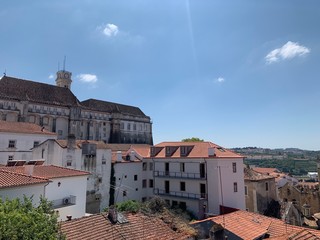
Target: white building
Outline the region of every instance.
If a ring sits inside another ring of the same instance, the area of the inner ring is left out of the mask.
[[[32,148],[38,145],[42,142],[48,139],[56,139],[57,135],[54,133],[48,131],[42,127],[38,125],[30,123],[18,122],[9,122],[0,120],[0,164],[6,165],[8,161],[17,160],[27,160],[27,161],[32,159]]]
[[[154,181],[153,174],[153,163],[150,161],[143,158],[148,155],[150,149],[150,145],[129,145],[123,146],[108,144],[109,148],[113,149],[112,158],[112,166],[114,170],[114,182],[112,183],[112,187],[113,191],[109,191],[114,195],[114,200],[111,204],[122,202],[128,200],[132,200],[144,202],[153,196]]]
[[[215,215],[220,213],[220,206],[235,208],[240,209],[245,209],[244,181],[243,166],[243,157],[210,142],[165,142],[154,146],[142,145],[133,145],[127,150],[117,151],[114,147],[113,152],[114,183],[111,184],[115,186],[114,197],[116,203],[130,199],[140,201],[144,201],[156,195],[158,195],[165,199],[170,206],[177,206],[192,211],[199,218],[203,218],[207,214],[211,214]]]
[[[4,168],[0,168],[0,197],[3,201],[7,198],[10,200],[17,198],[23,199],[25,197],[33,199],[33,205],[39,205],[40,197],[45,195],[45,186],[51,182],[47,179],[41,178],[27,175],[19,173],[13,172]]]
[[[36,165],[22,165],[24,166],[11,167],[7,167],[0,169],[0,174],[11,174],[10,179],[6,178],[3,178],[9,187],[1,186],[0,189],[0,194],[2,198],[8,197],[9,199],[18,198],[22,199],[24,195],[33,199],[35,204],[39,203],[40,196],[47,198],[47,200],[53,203],[54,210],[58,212],[60,220],[66,220],[68,215],[74,218],[79,218],[85,216],[86,198],[86,184],[89,173],[84,171],[80,171],[51,165],[50,166]],[[12,184],[16,181],[20,181],[20,183]]]
[[[109,206],[110,175],[111,169],[111,150],[107,149],[107,145],[100,141],[75,140],[71,135],[68,140],[48,140],[44,142],[37,147],[33,149],[33,159],[44,159],[46,165],[51,165],[51,164],[68,168],[86,171],[92,173],[88,176],[88,179],[85,184],[87,185],[86,204],[86,212],[91,213],[96,213],[102,211],[104,208]]]

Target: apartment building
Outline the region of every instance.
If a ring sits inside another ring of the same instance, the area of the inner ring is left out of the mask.
[[[207,215],[215,215],[220,213],[220,206],[225,206],[240,209],[245,209],[243,162],[243,157],[231,151],[211,142],[163,142],[150,148],[150,154],[147,159],[153,162],[154,168],[154,194],[162,196],[171,207],[177,205],[182,208],[192,211],[199,219],[203,218]]]
[[[0,120],[0,163],[5,165],[9,162],[13,160],[24,160],[28,161],[32,159],[32,148],[38,145],[42,142],[48,139],[57,139],[57,135],[55,133],[48,131],[42,127],[38,125],[32,123],[18,122],[9,122]]]

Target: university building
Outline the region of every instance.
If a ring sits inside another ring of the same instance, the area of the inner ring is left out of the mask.
[[[69,134],[73,134],[78,139],[103,141],[106,143],[132,143],[153,144],[152,131],[152,123],[150,117],[145,115],[138,107],[131,106],[94,99],[90,99],[80,102],[71,90],[71,72],[61,70],[57,72],[56,86],[7,76],[3,76],[0,80],[0,120],[15,122],[25,122],[34,123],[44,127],[46,130],[57,133],[57,139],[66,139]]]

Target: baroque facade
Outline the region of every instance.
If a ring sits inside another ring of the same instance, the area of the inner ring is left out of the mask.
[[[59,139],[66,139],[70,133],[75,135],[76,139],[104,141],[106,143],[136,143],[153,144],[152,133],[152,123],[150,117],[145,115],[138,107],[131,106],[94,99],[90,99],[80,102],[71,90],[71,72],[61,70],[57,72],[56,86],[7,76],[3,76],[0,80],[0,120],[16,122],[28,122],[37,124],[42,126],[49,131],[57,133]]]

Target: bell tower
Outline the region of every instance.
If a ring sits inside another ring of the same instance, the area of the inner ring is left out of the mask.
[[[71,89],[71,84],[72,82],[71,77],[72,73],[64,70],[61,70],[57,72],[57,77],[55,81],[56,81],[56,85],[60,87],[64,87],[70,89]]]

